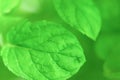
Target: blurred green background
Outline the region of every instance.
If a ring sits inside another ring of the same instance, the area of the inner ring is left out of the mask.
[[[102,26],[101,31],[96,41],[93,41],[80,33],[76,31],[74,32],[77,36],[84,50],[84,51],[87,61],[77,74],[72,77],[69,79],[67,80],[120,80],[120,0],[94,0],[94,2],[99,9],[101,14],[102,20]],[[23,79],[18,77],[11,73],[4,65],[1,58],[0,59],[0,80],[25,80]],[[48,20],[52,18],[53,22],[55,18],[55,21],[57,21],[55,17],[53,16],[54,11],[48,15],[49,14],[43,14],[47,11],[45,9],[48,7],[45,7],[43,11],[43,13],[39,13],[45,16],[40,19],[39,20],[47,18]],[[32,18],[28,18],[32,21],[38,20],[36,17],[30,17]],[[50,11],[52,7],[49,7],[49,9]],[[59,19],[58,20],[59,22]]]

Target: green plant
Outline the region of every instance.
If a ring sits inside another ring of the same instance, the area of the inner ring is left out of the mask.
[[[13,0],[3,0],[5,1],[0,0],[0,33],[2,36],[2,44],[0,45],[1,51],[1,56],[6,67],[12,72],[16,75],[26,79],[29,80],[64,80],[68,79],[78,72],[78,70],[82,67],[86,60],[83,52],[82,45],[80,44],[83,36],[87,36],[93,40],[97,40],[96,39],[100,31],[101,25],[101,18],[99,10],[95,5],[93,1],[91,0],[75,0],[77,1],[69,0],[20,0],[16,0],[14,3]],[[80,40],[78,39],[81,38]]]

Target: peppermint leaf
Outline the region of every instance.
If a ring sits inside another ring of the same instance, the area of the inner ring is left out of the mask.
[[[76,73],[77,73],[80,68],[84,63],[85,61],[85,57],[83,53],[83,51],[78,41],[74,35],[63,27],[61,25],[50,22],[43,21],[39,22],[33,23],[26,21],[19,24],[19,25],[15,27],[8,33],[7,38],[8,44],[6,44],[2,50],[2,53],[1,53],[3,60],[5,64],[9,69],[11,71],[15,74],[28,80],[65,80],[67,79]]]
[[[100,16],[99,11],[96,7],[92,1],[93,0],[73,0],[75,1],[71,0],[54,0],[54,3],[56,10],[62,19],[73,27],[77,29],[78,30],[92,39],[95,40],[98,35],[98,34],[100,30],[101,24],[101,20]]]

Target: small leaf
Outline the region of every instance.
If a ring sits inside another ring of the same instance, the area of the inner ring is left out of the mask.
[[[93,3],[92,0],[73,0],[75,1],[71,0],[54,0],[54,3],[56,10],[62,19],[73,27],[80,31],[81,32],[94,40],[95,40],[100,30],[101,24],[101,20],[100,16],[99,11]]]
[[[31,80],[65,80],[72,76],[73,75],[78,72],[79,68],[83,65],[85,61],[85,57],[83,53],[83,51],[79,43],[74,35],[63,27],[61,25],[50,22],[43,21],[34,23],[29,22],[25,21],[20,24],[12,29],[8,34],[7,38],[8,42],[8,44],[6,44],[2,50],[2,57],[5,64],[9,69],[11,71],[15,74],[26,79]]]

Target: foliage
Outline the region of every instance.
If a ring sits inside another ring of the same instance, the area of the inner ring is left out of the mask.
[[[120,17],[120,0],[0,0],[0,56],[0,80],[7,80],[9,77],[9,80],[49,80],[120,80],[120,64],[119,66],[120,60],[120,25],[119,21]]]

